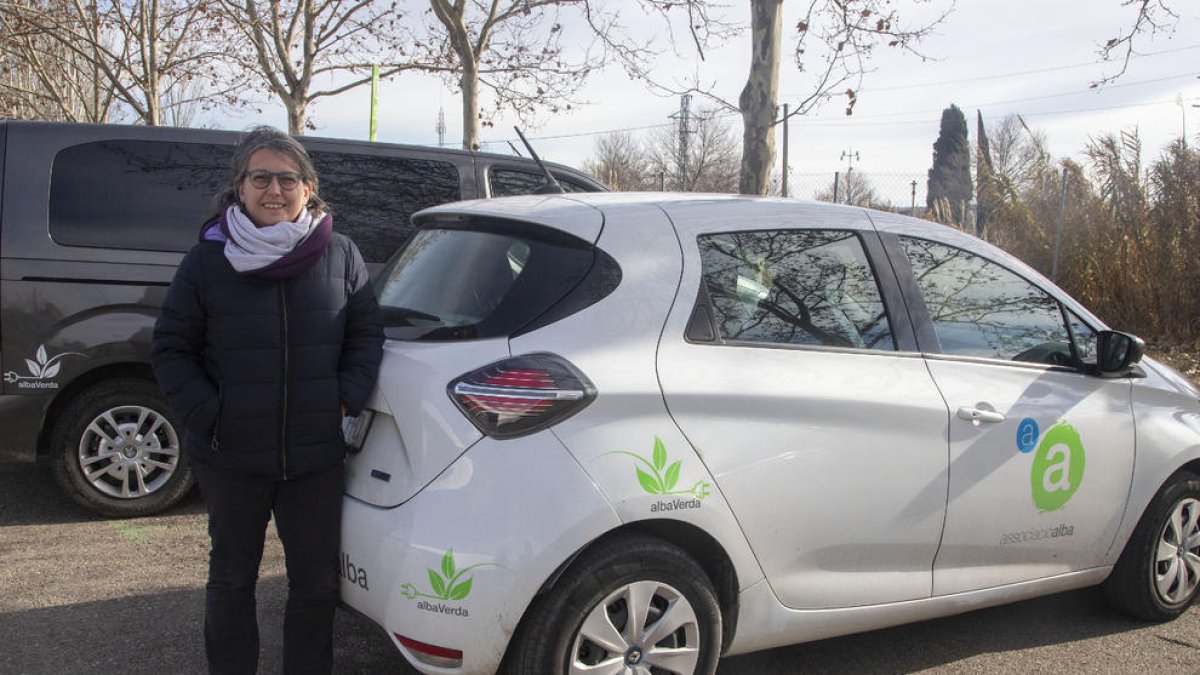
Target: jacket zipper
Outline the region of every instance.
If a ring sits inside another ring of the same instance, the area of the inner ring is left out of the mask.
[[[288,479],[286,457],[287,441],[286,437],[288,400],[288,339],[286,293],[285,282],[281,281],[278,286],[281,314],[280,332],[281,336],[281,365],[282,369],[281,388],[280,442],[279,449],[279,460],[282,478]]]
[[[223,385],[219,384],[218,387],[218,407],[215,421],[213,427],[211,441],[211,448],[214,452],[219,451],[220,447],[219,435],[220,421],[223,393]]]

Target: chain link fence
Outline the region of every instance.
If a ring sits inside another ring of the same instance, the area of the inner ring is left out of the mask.
[[[919,217],[923,216],[926,210],[926,196],[927,176],[925,172],[902,173],[892,172],[871,172],[852,169],[846,171],[815,173],[789,173],[787,195],[796,198],[855,205],[898,212]]]

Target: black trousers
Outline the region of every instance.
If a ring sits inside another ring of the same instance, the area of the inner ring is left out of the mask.
[[[257,672],[259,649],[255,589],[264,548],[267,523],[273,512],[284,551],[289,582],[284,625],[284,673],[330,673],[332,669],[332,629],[339,589],[337,571],[344,469],[339,465],[323,472],[285,481],[247,478],[193,463],[193,470],[208,507],[211,548],[206,597],[204,634],[209,673],[224,675],[251,674]]]

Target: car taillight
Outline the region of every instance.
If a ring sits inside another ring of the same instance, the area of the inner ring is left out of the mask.
[[[464,375],[451,382],[448,388],[450,396],[467,417],[486,435],[502,439],[518,437],[544,429],[574,414],[588,405],[596,397],[596,390],[583,374],[562,357],[543,352],[510,358],[488,365]]]

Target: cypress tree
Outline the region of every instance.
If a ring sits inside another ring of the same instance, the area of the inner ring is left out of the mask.
[[[976,213],[976,235],[982,238],[986,236],[988,227],[998,206],[999,196],[999,191],[990,151],[990,145],[983,122],[981,112],[977,111],[976,185],[977,204]]]
[[[964,114],[955,104],[943,110],[939,135],[934,145],[933,164],[928,174],[927,191],[927,206],[938,220],[962,226],[965,222],[966,211],[971,201],[973,189],[970,171],[970,148],[968,138],[968,129]]]

